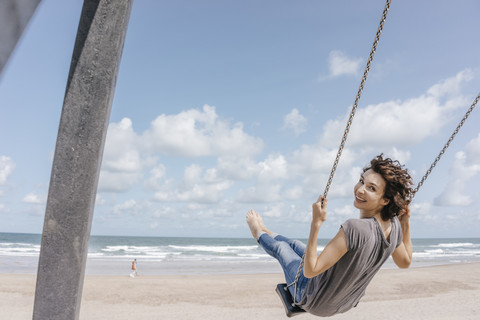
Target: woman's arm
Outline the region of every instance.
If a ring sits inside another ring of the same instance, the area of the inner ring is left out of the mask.
[[[408,205],[404,212],[399,218],[401,225],[403,238],[402,242],[395,250],[392,255],[392,257],[396,265],[401,268],[407,268],[410,266],[412,259],[412,253],[413,249],[410,234],[410,226],[409,222],[411,214],[409,206]]]
[[[324,272],[332,266],[348,251],[345,236],[343,229],[340,229],[336,236],[330,241],[320,255],[317,257],[317,241],[319,230],[326,218],[327,199],[320,196],[317,202],[312,205],[312,220],[308,243],[307,244],[304,266],[304,276],[308,278],[312,278]]]

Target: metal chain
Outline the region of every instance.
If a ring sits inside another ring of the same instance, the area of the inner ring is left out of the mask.
[[[382,16],[370,54],[364,72],[352,109],[339,147],[328,181],[323,195],[325,199],[326,198],[331,184],[346,141],[350,128],[352,122],[362,93],[364,88],[365,83],[371,66],[383,28],[388,12],[390,6],[391,0],[387,0]]]
[[[385,6],[375,38],[370,53],[364,72],[350,115],[336,156],[326,187],[324,193],[324,197],[326,198],[328,192],[331,184],[347,138],[357,107],[371,66],[384,25],[390,6],[391,0],[387,0]],[[293,301],[293,305],[297,304],[296,303],[297,284],[301,274],[302,269],[304,265],[305,254],[304,254],[298,269],[294,282],[288,285],[287,288],[294,284],[295,286]]]
[[[479,93],[466,113],[442,149],[422,178],[414,190],[413,189],[412,200],[413,198],[425,181],[435,167],[438,162],[446,151],[449,146],[471,113],[480,99],[480,93]]]

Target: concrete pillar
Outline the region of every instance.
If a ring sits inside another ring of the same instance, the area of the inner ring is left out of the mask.
[[[34,320],[78,319],[79,315],[92,218],[105,139],[114,92],[129,18],[133,0],[85,0],[82,11],[67,84],[54,158],[45,216],[37,278],[33,316]]]
[[[29,21],[41,0],[0,0],[0,75],[3,69]]]

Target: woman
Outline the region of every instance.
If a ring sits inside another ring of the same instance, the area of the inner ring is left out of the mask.
[[[296,301],[299,307],[310,313],[320,316],[329,316],[346,311],[356,306],[365,292],[367,286],[373,277],[391,254],[395,264],[401,268],[409,268],[412,257],[412,247],[409,228],[410,209],[409,204],[412,193],[412,180],[407,170],[402,167],[399,162],[379,155],[364,169],[358,182],[354,188],[354,205],[360,212],[360,219],[348,219],[341,227],[337,234],[327,245],[320,255],[317,255],[317,239],[319,231],[327,216],[327,199],[320,196],[317,202],[312,205],[312,220],[309,238],[306,246],[298,240],[291,240],[275,233],[266,228],[260,215],[251,209],[247,214],[247,221],[253,236],[268,253],[279,261],[284,271],[287,283],[293,283],[304,252],[305,254],[304,267],[297,284]],[[290,293],[294,296],[294,286],[289,286]]]

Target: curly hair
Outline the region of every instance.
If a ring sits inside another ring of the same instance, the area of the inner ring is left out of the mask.
[[[393,217],[398,215],[410,202],[413,194],[413,190],[411,187],[413,184],[412,179],[407,169],[403,168],[399,161],[388,158],[383,159],[383,153],[372,159],[368,166],[363,169],[363,173],[370,169],[379,174],[385,179],[386,183],[384,197],[389,200],[389,203],[382,208],[381,215],[383,220],[387,221]]]

